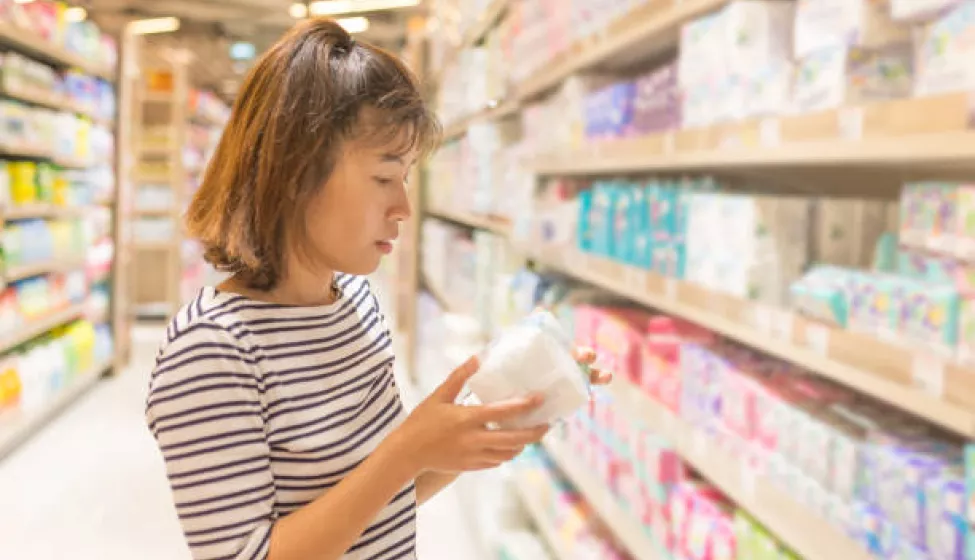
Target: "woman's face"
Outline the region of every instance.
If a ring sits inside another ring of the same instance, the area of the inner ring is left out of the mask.
[[[398,236],[400,223],[410,217],[411,211],[407,194],[407,180],[410,169],[417,157],[414,150],[402,155],[395,138],[390,144],[377,146],[355,141],[346,141],[328,181],[310,200],[305,216],[310,256],[316,260],[316,264],[334,271],[366,276],[376,270],[382,257],[393,251],[393,243]]]

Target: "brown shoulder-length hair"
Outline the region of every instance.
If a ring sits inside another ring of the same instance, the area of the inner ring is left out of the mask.
[[[395,55],[370,44],[354,40],[340,25],[328,18],[315,18],[299,23],[259,58],[244,80],[226,126],[185,218],[188,234],[202,242],[205,260],[219,270],[235,274],[252,289],[267,290],[275,288],[283,273],[284,242],[304,244],[304,203],[330,176],[343,141],[365,137],[382,143],[406,136],[403,153],[416,147],[425,155],[440,141],[440,125],[422,98],[416,77]],[[370,109],[368,119],[363,118],[363,109]]]

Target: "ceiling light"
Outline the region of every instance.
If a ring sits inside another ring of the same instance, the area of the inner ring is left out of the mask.
[[[156,18],[137,20],[130,22],[127,26],[130,33],[138,35],[173,32],[179,29],[180,25],[180,19],[173,17],[164,17],[160,18]]]
[[[76,6],[65,8],[64,17],[67,22],[76,23],[84,21],[87,19],[87,12],[84,7]]]
[[[351,13],[368,12],[410,7],[419,5],[420,0],[319,0],[309,4],[309,11],[311,15],[318,16],[327,16]]]
[[[335,21],[350,34],[362,33],[369,29],[370,21],[365,17],[360,17],[341,18]]]
[[[297,19],[305,19],[308,15],[308,8],[306,4],[301,2],[293,2],[289,8],[289,13],[292,18]]]

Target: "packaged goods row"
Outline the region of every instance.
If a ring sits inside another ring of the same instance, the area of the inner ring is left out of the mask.
[[[2,413],[14,411],[30,414],[50,402],[73,381],[83,375],[101,375],[100,371],[94,371],[97,366],[108,362],[112,354],[112,341],[109,329],[104,325],[97,326],[81,319],[59,327],[4,356],[0,361],[0,418],[5,418]]]
[[[114,135],[109,129],[93,124],[89,120],[74,113],[31,106],[17,101],[0,99],[0,128],[3,134],[3,150],[9,153],[25,152],[31,154],[35,153],[42,157],[59,159],[79,162],[84,166],[111,162],[114,156]]]
[[[41,204],[64,208],[78,207],[90,205],[113,198],[115,189],[113,172],[110,166],[105,165],[82,169],[65,169],[55,164],[41,161],[19,160],[0,160],[0,203],[5,207],[17,207]]]
[[[68,5],[61,1],[37,0],[25,3],[14,0],[4,0],[0,5],[0,20],[22,32],[26,33],[52,47],[59,48],[105,70],[109,74],[118,66],[118,47],[114,38],[100,31],[97,25],[90,20],[74,21],[66,16]]]
[[[73,70],[61,72],[48,65],[12,51],[0,54],[0,82],[7,93],[14,96],[20,95],[29,96],[39,102],[70,107],[91,117],[104,121],[111,121],[116,114],[117,102],[112,84],[102,79]]]

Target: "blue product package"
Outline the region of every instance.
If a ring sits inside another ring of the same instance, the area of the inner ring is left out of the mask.
[[[593,233],[591,223],[593,195],[592,189],[582,191],[578,194],[579,204],[576,241],[577,247],[580,251],[587,252],[592,252],[593,244]]]
[[[965,485],[962,470],[958,468],[946,468],[937,476],[931,478],[926,485],[925,499],[926,527],[925,546],[934,560],[965,560],[965,544],[968,528],[965,516]]]
[[[620,184],[616,188],[613,204],[613,231],[612,252],[610,256],[613,260],[624,263],[629,263],[632,255],[633,229],[631,210],[633,203],[633,190],[627,184]]]
[[[646,187],[640,184],[632,184],[630,188],[629,226],[630,244],[629,258],[626,262],[632,266],[645,269],[649,268],[649,259],[647,253],[650,248],[648,232],[649,217]]]
[[[614,215],[615,203],[618,193],[618,189],[614,183],[604,183],[595,191],[593,201],[594,253],[602,257],[611,258],[613,254],[613,248],[615,225]]]

